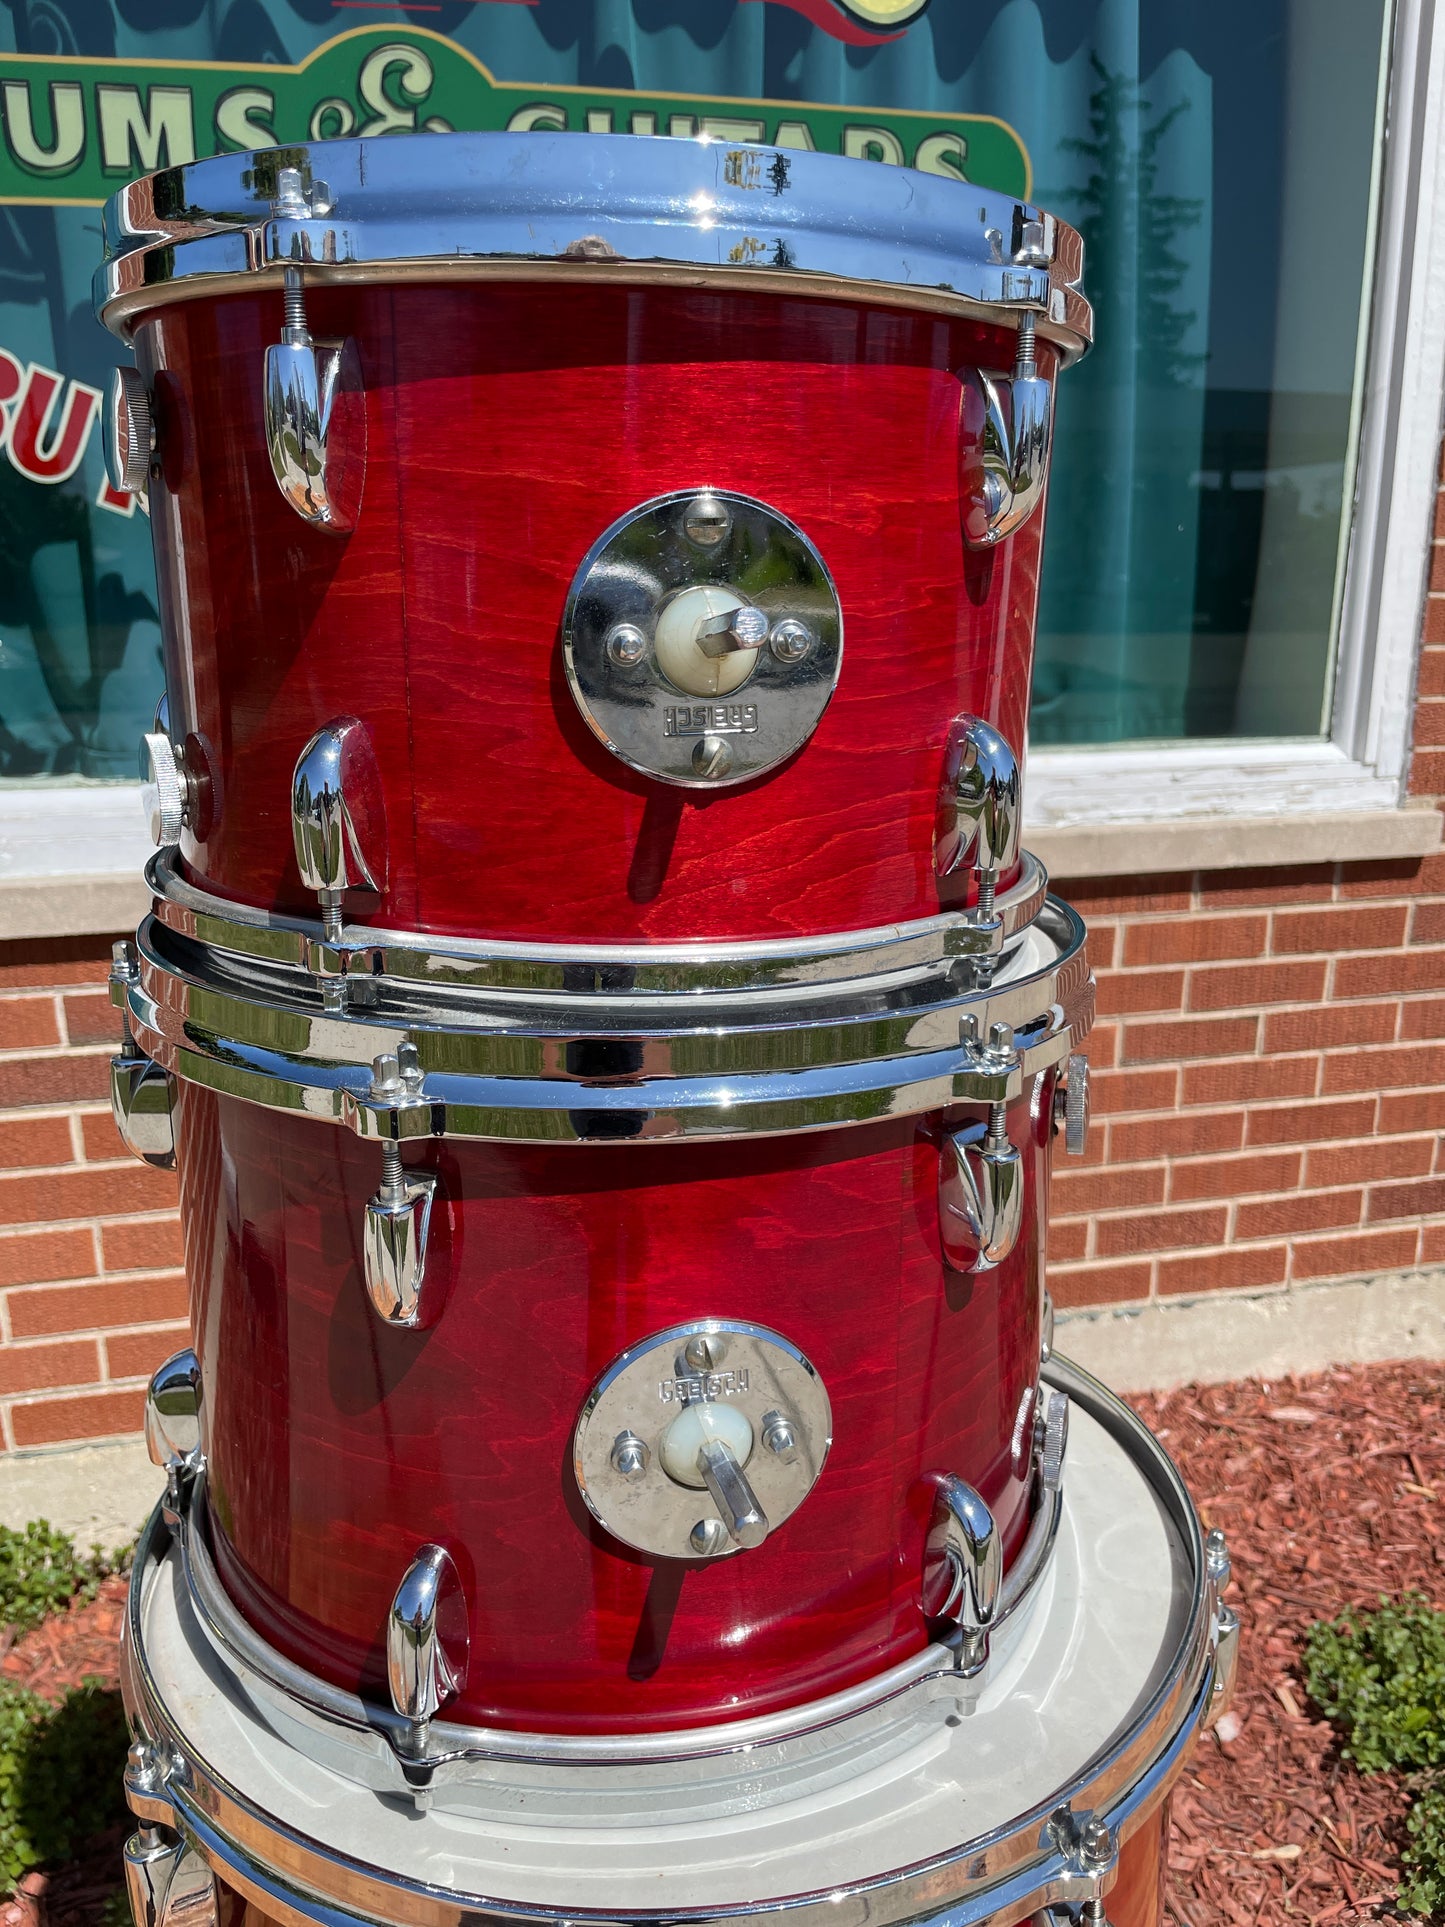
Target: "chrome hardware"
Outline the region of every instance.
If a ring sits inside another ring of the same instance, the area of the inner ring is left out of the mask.
[[[113,1119],[124,1146],[139,1160],[161,1170],[174,1170],[176,1162],[173,1116],[174,1086],[171,1075],[146,1055],[128,1046],[110,1060],[110,1096]]]
[[[947,825],[935,846],[935,867],[940,878],[955,875],[970,860],[977,882],[977,901],[971,916],[976,925],[987,930],[997,914],[996,902],[999,876],[1019,860],[1021,820],[1021,772],[1013,749],[992,725],[975,716],[959,718],[950,732],[944,767],[944,813]]]
[[[366,1206],[364,1233],[364,1267],[367,1291],[374,1309],[386,1324],[407,1329],[423,1329],[434,1323],[441,1307],[438,1293],[423,1294],[431,1216],[439,1182],[435,1173],[408,1169],[402,1166],[399,1141],[382,1138],[382,1182]],[[395,1055],[383,1054],[374,1059],[371,1093],[376,1100],[402,1108],[424,1102],[421,1095],[424,1080],[415,1046],[404,1042]]]
[[[813,647],[814,637],[805,624],[792,618],[786,618],[773,627],[769,640],[770,649],[780,662],[792,665],[804,660]]]
[[[199,1851],[167,1827],[146,1823],[126,1840],[123,1850],[124,1875],[134,1927],[216,1927],[218,1916],[218,1890],[214,1875]]]
[[[957,1670],[967,1678],[979,1673],[987,1662],[989,1637],[998,1611],[1003,1575],[1002,1547],[991,1512],[979,1494],[964,1481],[950,1474],[937,1478],[932,1518],[925,1542],[920,1603],[925,1618],[949,1622],[961,1632]]]
[[[380,812],[380,790],[366,727],[353,718],[339,718],[326,725],[311,738],[296,762],[292,782],[292,823],[295,854],[302,883],[317,894],[321,908],[325,941],[338,945],[342,939],[342,903],[345,891],[359,889],[380,892],[381,865],[365,851],[355,817],[363,802],[375,818]],[[328,1000],[328,1008],[345,1004],[345,978],[329,988],[338,994]]]
[[[769,1522],[746,1476],[742,1465],[724,1442],[708,1439],[698,1451],[697,1464],[729,1538],[739,1547],[751,1549],[761,1545],[769,1533]]]
[[[358,356],[354,341],[313,340],[307,321],[300,267],[284,268],[284,317],[281,342],[266,348],[264,372],[264,406],[267,444],[273,473],[283,497],[304,521],[341,533],[351,531],[358,516],[365,457],[365,418]],[[353,398],[339,418],[336,404],[343,395]]]
[[[1052,1126],[1055,1134],[1063,1129],[1067,1154],[1074,1156],[1083,1155],[1086,1149],[1090,1115],[1090,1077],[1087,1056],[1081,1053],[1070,1053],[1054,1089]]]
[[[152,841],[162,847],[179,844],[182,830],[192,822],[195,796],[194,782],[186,768],[183,752],[161,730],[142,735],[140,750],[140,773],[142,781],[142,800]]]
[[[986,1123],[973,1122],[945,1132],[941,1148],[939,1183],[939,1219],[944,1255],[950,1266],[965,1273],[983,1273],[1002,1263],[1014,1249],[1022,1227],[1024,1202],[1024,1166],[1018,1149],[1007,1137],[1007,1102],[992,1101]],[[1002,1065],[1014,1059],[1012,1027],[998,1023],[992,1027],[985,1057]]]
[[[468,1608],[454,1562],[444,1548],[431,1543],[419,1549],[394,1595],[387,1622],[387,1672],[390,1697],[395,1713],[412,1724],[417,1752],[424,1747],[426,1727],[444,1703],[465,1686],[469,1659]]]
[[[817,1482],[831,1443],[831,1409],[815,1368],[789,1341],[761,1326],[708,1319],[662,1332],[623,1353],[598,1380],[582,1409],[573,1439],[573,1464],[578,1488],[591,1514],[622,1543],[660,1558],[714,1557],[757,1546],[791,1516]],[[698,1499],[705,1490],[718,1516],[699,1518]]]
[[[1221,1597],[1230,1583],[1232,1568],[1226,1538],[1219,1528],[1208,1531],[1205,1542],[1205,1566],[1213,1603],[1213,1689],[1204,1721],[1206,1727],[1213,1727],[1232,1704],[1237,1676],[1240,1623],[1237,1614]]]
[[[143,1737],[130,1743],[123,1775],[123,1790],[129,1808],[138,1819],[168,1825],[173,1821],[174,1814],[167,1774],[167,1765],[156,1746]],[[142,1536],[148,1538],[153,1526]]]
[[[717,659],[731,652],[755,651],[768,639],[770,623],[763,611],[749,604],[741,604],[734,609],[704,618],[696,629],[697,646],[707,658]]]
[[[647,638],[636,625],[623,623],[616,626],[609,634],[606,641],[606,653],[609,661],[620,667],[627,668],[635,667],[646,657],[648,647]]]
[[[1019,528],[1040,504],[1047,479],[1052,435],[1053,383],[1037,372],[1035,316],[1027,311],[1019,316],[1015,365],[1011,376],[994,375],[967,368],[960,378],[981,411],[981,443],[976,467],[971,463],[964,476],[963,535],[969,548],[989,549]]]
[[[194,1350],[187,1348],[176,1353],[155,1371],[148,1387],[144,1412],[144,1435],[149,1458],[167,1474],[167,1490],[164,1507],[168,1523],[178,1523],[190,1483],[203,1464],[201,1413],[203,1396],[200,1366]]]
[[[622,1431],[614,1442],[610,1458],[613,1467],[624,1479],[635,1480],[646,1475],[651,1461],[651,1454],[645,1442],[629,1431]]]
[[[636,771],[683,787],[711,787],[761,776],[795,753],[814,732],[837,684],[844,628],[836,590],[822,557],[801,530],[771,507],[750,497],[710,490],[679,491],[640,505],[606,529],[584,558],[571,585],[563,622],[564,665],[569,687],[588,726],[610,752]]]
[[[1041,1493],[1051,1496],[1061,1491],[1068,1441],[1070,1402],[1067,1393],[1053,1389],[1045,1403],[1036,1409],[1036,1463]]]
[[[126,364],[113,369],[105,400],[103,418],[103,455],[108,478],[115,492],[145,496],[155,447],[155,429],[149,394],[139,370]]]
[[[1040,1365],[1046,1365],[1053,1355],[1055,1331],[1055,1309],[1051,1294],[1046,1287],[1042,1289],[1041,1302],[1040,1333]]]

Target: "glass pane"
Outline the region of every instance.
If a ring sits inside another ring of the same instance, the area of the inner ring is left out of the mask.
[[[1153,737],[1320,734],[1324,726],[1365,266],[1384,0],[833,0],[439,0],[418,28],[404,9],[354,0],[21,0],[0,14],[0,781],[125,776],[161,685],[154,588],[145,519],[103,489],[95,398],[122,351],[91,317],[89,286],[100,248],[99,204],[130,170],[239,145],[393,127],[538,124],[689,131],[710,103],[728,131],[930,166],[1009,191],[1033,196],[1086,230],[1100,344],[1063,386],[1032,728],[1035,743],[1105,742]],[[638,110],[633,95],[671,96]]]

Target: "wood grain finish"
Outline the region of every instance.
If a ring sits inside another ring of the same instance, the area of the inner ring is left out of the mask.
[[[279,294],[192,299],[159,312],[136,331],[140,363],[155,391],[162,478],[151,491],[173,724],[204,771],[209,796],[182,853],[195,882],[266,908],[315,915],[291,854],[288,783],[296,755],[317,726],[346,713],[366,722],[384,774],[389,879],[380,897],[354,893],[348,915],[398,929],[567,942],[760,938],[839,931],[930,915],[943,905],[931,852],[945,734],[956,714],[980,713],[1021,750],[1030,676],[1042,513],[990,555],[963,550],[959,503],[960,367],[1010,365],[1012,332],[892,310],[754,294],[476,283],[332,288],[309,296],[314,331],[357,340],[364,377],[368,463],[359,527],[346,539],[307,527],[280,499],[265,452],[261,406],[262,353],[279,332]],[[562,678],[559,626],[567,590],[582,556],[613,519],[656,494],[706,483],[760,497],[802,526],[834,572],[846,618],[843,677],[815,735],[786,765],[754,783],[708,796],[631,773],[590,735]]]
[[[378,1148],[348,1133],[181,1086],[177,1130],[194,1330],[204,1372],[209,1484],[223,1576],[241,1610],[281,1650],[338,1684],[383,1697],[382,1638],[391,1595],[419,1545],[439,1540],[456,1558],[472,1608],[472,1673],[449,1717],[558,1731],[649,1731],[768,1711],[840,1689],[921,1650],[929,1634],[916,1606],[928,1472],[954,1471],[976,1485],[996,1512],[1010,1558],[1027,1527],[1027,1493],[1013,1471],[1012,1436],[1038,1364],[1042,1215],[1049,1152],[1021,1102],[1011,1119],[1032,1185],[1025,1238],[1000,1270],[972,1279],[943,1269],[938,1238],[936,1119],[726,1145],[517,1148],[437,1141],[404,1154],[441,1174],[428,1276],[447,1283],[443,1315],[425,1334],[386,1329],[368,1305],[360,1268],[361,1216],[380,1173]],[[818,1486],[762,1548],[702,1566],[654,1562],[615,1543],[585,1512],[569,1472],[572,1429],[591,1383],[622,1349],[666,1327],[702,1316],[752,1320],[776,1328],[812,1358],[832,1399],[835,1443]]]

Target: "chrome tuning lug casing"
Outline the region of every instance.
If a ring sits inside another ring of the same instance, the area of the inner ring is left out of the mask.
[[[574,1436],[573,1464],[578,1488],[590,1512],[622,1543],[658,1557],[707,1559],[760,1546],[803,1502],[819,1477],[831,1443],[831,1408],[814,1366],[790,1342],[764,1327],[715,1319],[667,1329],[621,1355],[599,1379],[582,1410]]]
[[[126,1841],[123,1851],[124,1874],[134,1927],[216,1927],[219,1912],[217,1880],[199,1850],[167,1826],[145,1823]]]
[[[355,718],[337,718],[317,732],[302,751],[293,771],[291,807],[294,850],[301,881],[319,897],[325,943],[339,945],[343,935],[342,907],[347,890],[381,891],[385,878],[384,812],[379,776],[368,732]],[[322,986],[328,1009],[345,1007],[346,979],[338,976]],[[367,850],[368,835],[375,847]]]
[[[394,1711],[411,1725],[412,1757],[424,1754],[427,1726],[444,1704],[465,1686],[469,1661],[469,1616],[465,1595],[453,1559],[443,1547],[431,1543],[420,1548],[397,1588],[387,1620],[387,1672],[389,1692]]]
[[[944,1258],[953,1269],[970,1274],[984,1273],[1000,1265],[1015,1248],[1024,1222],[1025,1168],[1019,1150],[1007,1137],[1007,1101],[990,1101],[987,1122],[974,1121],[945,1131],[941,1142],[938,1200],[940,1234]],[[1006,1024],[995,1024],[985,1048],[974,1046],[979,1062],[1005,1076],[1016,1059],[1012,1029]]]
[[[139,981],[138,951],[134,942],[120,941],[113,946],[110,986],[111,1001],[122,1011],[122,1048],[110,1063],[110,1089],[112,1116],[123,1143],[136,1158],[159,1169],[174,1169],[176,1160],[173,1115],[175,1089],[173,1077],[137,1046],[130,1026],[127,1001],[129,989]]]
[[[167,1493],[162,1504],[168,1524],[178,1525],[190,1484],[204,1463],[201,1418],[203,1398],[200,1366],[194,1351],[188,1348],[176,1353],[154,1372],[148,1389],[144,1414],[144,1434],[149,1458],[167,1474]]]
[[[983,550],[993,547],[1019,528],[1039,506],[1046,487],[1051,449],[1053,406],[1053,382],[1037,373],[1035,316],[1025,311],[1019,318],[1015,364],[1010,376],[964,370],[963,471],[960,478],[963,535],[968,547]]]
[[[1055,1309],[1051,1294],[1045,1286],[1041,1293],[1040,1334],[1040,1366],[1047,1364],[1052,1357],[1055,1337]]]
[[[991,1511],[973,1487],[954,1475],[939,1475],[934,1479],[935,1493],[932,1516],[925,1541],[919,1606],[927,1620],[947,1622],[961,1634],[957,1670],[967,1678],[976,1675],[987,1664],[990,1633],[998,1614],[1003,1578],[1002,1546]]]
[[[350,532],[358,517],[365,464],[365,411],[358,354],[354,341],[314,340],[307,323],[301,269],[290,265],[284,271],[284,318],[281,342],[266,348],[264,375],[264,407],[266,439],[273,473],[283,497],[304,521],[337,533]],[[283,168],[282,178],[296,171]]]
[[[1054,1097],[1053,1130],[1056,1135],[1062,1129],[1065,1139],[1065,1146],[1069,1155],[1082,1156],[1086,1150],[1090,1116],[1090,1077],[1087,1055],[1071,1052],[1055,1086]]]
[[[1233,1700],[1237,1674],[1240,1627],[1238,1616],[1222,1597],[1231,1580],[1232,1567],[1225,1534],[1217,1528],[1208,1531],[1205,1543],[1205,1561],[1213,1605],[1213,1690],[1203,1724],[1211,1728],[1225,1714]]]
[[[761,501],[721,490],[704,488],[677,492],[640,505],[607,529],[582,562],[569,593],[563,624],[564,667],[571,692],[590,729],[616,757],[643,774],[683,787],[713,789],[760,777],[797,751],[815,731],[837,683],[842,653],[842,614],[835,586],[818,550],[792,522]]]
[[[380,1187],[367,1204],[363,1236],[365,1283],[372,1305],[384,1323],[406,1329],[423,1329],[435,1322],[440,1309],[440,1293],[424,1291],[431,1218],[439,1182],[435,1173],[406,1168],[401,1163],[399,1135],[381,1138],[383,1167]],[[424,1079],[415,1045],[402,1043],[395,1055],[385,1053],[374,1060],[371,1093],[372,1100],[397,1114],[425,1106]]]
[[[946,748],[938,834],[935,846],[935,869],[940,878],[950,877],[971,866],[977,882],[977,900],[969,919],[978,930],[990,933],[999,919],[996,904],[1000,876],[1019,861],[1021,830],[1021,770],[1011,746],[992,725],[977,717],[965,715],[952,724]],[[980,958],[974,965],[979,983],[991,982],[993,958]]]
[[[156,444],[154,420],[149,393],[138,369],[123,364],[113,369],[103,408],[103,455],[108,478],[114,491],[145,498]]]

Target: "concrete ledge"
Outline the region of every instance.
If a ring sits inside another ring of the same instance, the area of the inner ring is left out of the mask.
[[[1261,1294],[1216,1292],[1198,1299],[1152,1303],[1135,1309],[1060,1312],[1057,1329],[1057,1348],[1119,1392],[1165,1390],[1190,1382],[1223,1382],[1246,1377],[1266,1378],[1314,1372],[1336,1365],[1413,1358],[1445,1359],[1445,1271],[1435,1270],[1354,1279]]]
[[[125,874],[70,875],[51,878],[0,878],[0,940],[99,935],[133,932],[150,907],[150,893],[138,871]]]
[[[1027,827],[1024,840],[1055,880],[1343,861],[1406,859],[1427,855],[1441,847],[1442,817],[1433,807],[1239,817],[1199,817],[1136,823]]]
[[[82,1551],[97,1542],[110,1551],[132,1542],[164,1488],[164,1475],[150,1462],[143,1440],[138,1437],[0,1456],[0,1523],[17,1529],[40,1517],[72,1535]]]

